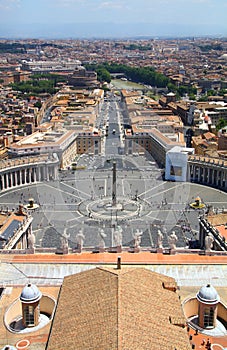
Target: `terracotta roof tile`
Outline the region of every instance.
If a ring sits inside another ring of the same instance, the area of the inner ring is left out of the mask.
[[[186,330],[178,325],[184,325],[185,321],[177,293],[168,289],[176,286],[174,279],[141,268],[126,268],[119,270],[98,268],[64,278],[54,321],[47,348],[48,350],[65,349],[97,349],[101,350],[120,349],[138,349],[142,350],[149,349],[167,349],[190,350],[190,345]],[[166,282],[166,288],[163,287]]]

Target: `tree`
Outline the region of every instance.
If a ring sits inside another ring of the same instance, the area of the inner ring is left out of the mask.
[[[227,127],[227,120],[226,120],[222,118],[220,118],[216,126],[216,129],[219,130],[225,127],[226,125]]]
[[[111,81],[111,76],[107,69],[104,68],[104,67],[100,67],[102,68],[99,68],[96,70],[98,81],[103,82],[105,82],[110,83]]]
[[[39,99],[38,101],[34,103],[34,107],[36,107],[40,109],[42,107],[42,103]]]
[[[208,97],[207,96],[203,96],[199,98],[198,101],[199,102],[207,102],[208,101]]]

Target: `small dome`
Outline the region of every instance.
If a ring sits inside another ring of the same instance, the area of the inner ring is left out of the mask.
[[[20,300],[25,303],[28,303],[37,301],[41,299],[42,295],[38,288],[35,286],[37,285],[29,284],[24,287],[20,296]]]
[[[219,302],[220,300],[220,298],[215,288],[209,284],[208,284],[205,286],[201,287],[201,288],[197,294],[197,299],[201,302],[209,304],[214,304]]]
[[[9,345],[5,345],[2,349],[3,350],[17,350],[17,348],[13,346]]]

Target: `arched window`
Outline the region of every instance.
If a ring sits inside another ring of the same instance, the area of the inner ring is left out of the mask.
[[[206,328],[213,327],[214,325],[214,312],[213,308],[206,308],[204,311],[204,327]]]

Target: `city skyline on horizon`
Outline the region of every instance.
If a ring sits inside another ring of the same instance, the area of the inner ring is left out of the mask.
[[[181,0],[160,0],[159,2],[144,0],[138,2],[134,0],[54,0],[39,0],[39,2],[26,0],[0,0],[0,38],[57,38],[61,39],[72,38],[117,38],[152,37],[180,37],[203,36],[214,36],[223,37],[227,36],[227,24],[225,17],[227,6],[227,0],[219,0],[219,4],[214,0],[194,0],[186,3]]]

